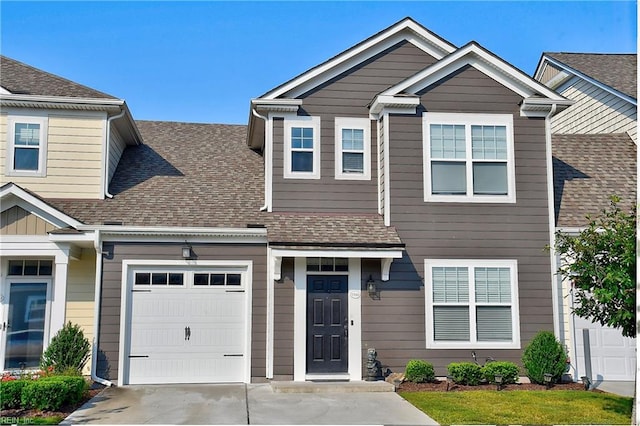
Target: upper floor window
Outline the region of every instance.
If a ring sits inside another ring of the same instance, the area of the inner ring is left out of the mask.
[[[425,283],[427,344],[428,348],[520,348],[519,331],[517,269],[517,262],[513,260],[425,260]]]
[[[47,117],[28,117],[10,116],[8,120],[8,130],[7,175],[20,176],[46,176],[46,155]]]
[[[424,113],[423,118],[424,148],[424,169],[425,201],[466,202],[490,202],[511,203],[515,202],[515,172],[513,146],[513,117],[509,114],[484,114]]]
[[[320,179],[320,117],[296,117],[295,119],[285,120],[284,129],[285,135],[284,139],[285,151],[284,178],[311,179]]]
[[[371,170],[370,161],[371,153],[370,120],[366,118],[344,118],[336,117],[335,122],[335,178],[340,179],[363,180],[370,180],[371,176]]]

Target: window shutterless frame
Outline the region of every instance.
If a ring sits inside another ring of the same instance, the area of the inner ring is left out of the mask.
[[[301,116],[290,119],[285,119],[284,124],[284,157],[283,174],[285,179],[320,179],[320,143],[321,139],[320,130],[320,117],[310,117]]]
[[[367,118],[357,118],[335,117],[335,179],[340,180],[371,180],[371,121]]]
[[[424,181],[424,202],[516,203],[514,144],[513,114],[432,113],[426,111],[423,115],[423,159]]]
[[[6,176],[27,176],[42,177],[46,176],[47,143],[48,125],[48,117],[44,116],[29,116],[9,115],[7,119],[7,151]]]
[[[512,259],[496,260],[474,259],[425,259],[425,308],[426,348],[433,349],[520,349],[520,329],[517,260]],[[495,284],[496,277],[487,278],[487,271],[502,273],[503,288],[508,279],[508,289],[496,290],[500,286]],[[441,279],[443,270],[450,274],[458,273],[458,279],[448,279],[444,288],[441,280],[439,285],[435,282]],[[495,329],[504,334],[505,328],[510,326],[510,339],[506,340],[498,334],[495,339],[491,334]],[[468,330],[463,328],[464,320],[468,321]],[[443,296],[443,290],[449,294]],[[436,326],[435,321],[441,322]]]

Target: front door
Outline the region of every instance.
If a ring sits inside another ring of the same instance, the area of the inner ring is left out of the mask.
[[[347,298],[348,276],[314,276],[307,276],[307,373],[348,373],[348,302]]]
[[[8,303],[6,315],[0,327],[4,340],[4,369],[19,369],[38,367],[43,350],[45,323],[47,312],[47,294],[48,282],[28,281],[8,282]]]

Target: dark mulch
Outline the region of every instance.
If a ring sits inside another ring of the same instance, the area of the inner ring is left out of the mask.
[[[435,382],[427,383],[419,383],[403,382],[397,388],[397,392],[412,392],[447,391],[447,382],[444,380],[436,380]],[[510,384],[501,386],[501,391],[536,390],[547,390],[544,385],[529,383],[521,383],[517,384]],[[496,385],[486,384],[471,386],[455,384],[450,384],[448,391],[463,391],[496,390]],[[560,383],[552,385],[549,390],[584,390],[584,384],[572,382],[570,383]]]
[[[37,418],[56,417],[60,417],[63,419],[67,417],[73,412],[104,389],[104,386],[94,384],[81,401],[76,404],[64,406],[58,411],[51,411],[31,409],[9,409],[0,411],[0,417],[19,418]]]

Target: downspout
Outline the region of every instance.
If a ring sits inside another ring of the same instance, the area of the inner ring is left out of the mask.
[[[268,161],[270,161],[270,153],[268,149],[267,138],[268,129],[267,128],[268,118],[257,113],[256,109],[252,107],[251,111],[254,116],[265,121],[265,142],[263,154],[264,156],[264,164],[265,186],[264,191],[265,203],[260,209],[261,212],[268,210],[269,204],[268,197],[268,193],[270,182],[268,174]]]
[[[127,111],[123,109],[120,113],[107,119],[106,140],[105,168],[104,185],[104,195],[108,198],[113,198],[113,195],[109,193],[108,189],[109,181],[109,170],[110,148],[110,140],[111,126],[111,122],[124,116]]]
[[[557,259],[555,251],[555,209],[553,177],[552,147],[551,124],[551,118],[555,113],[557,109],[557,104],[552,104],[551,109],[545,118],[546,155],[547,159],[547,181],[549,219],[549,233],[551,270],[553,320],[554,334],[558,339],[564,340],[564,336],[560,336],[559,317],[559,311],[558,288],[556,276],[558,268]]]
[[[92,350],[91,375],[91,379],[96,382],[108,387],[113,386],[113,383],[97,376],[97,366],[98,344],[100,307],[102,272],[102,250],[100,238],[100,231],[95,229],[94,247],[96,254],[96,270],[95,285],[94,308],[94,332]]]

